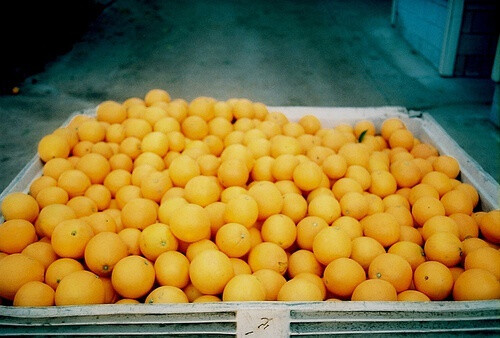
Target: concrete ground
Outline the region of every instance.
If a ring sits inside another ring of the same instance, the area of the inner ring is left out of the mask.
[[[147,1],[117,0],[110,1],[82,38],[69,52],[46,65],[45,70],[26,79],[21,85],[19,95],[0,95],[0,192],[35,154],[39,139],[59,126],[74,111],[92,107],[107,99],[120,101],[133,96],[142,96],[151,88],[164,88],[175,98],[191,99],[202,95],[224,100],[233,97],[243,97],[270,105],[329,106],[357,106],[361,107],[394,105],[429,112],[484,169],[500,182],[499,146],[500,142],[498,130],[488,119],[495,84],[489,79],[441,78],[433,67],[405,42],[397,30],[390,26],[391,1],[358,0],[354,1],[230,1]]]

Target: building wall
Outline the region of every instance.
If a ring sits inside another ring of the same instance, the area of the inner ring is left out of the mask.
[[[447,0],[396,0],[396,27],[399,29],[403,36],[413,48],[427,59],[438,69],[440,60],[447,15]]]
[[[465,0],[463,16],[454,72],[454,76],[477,77],[489,77],[491,73],[496,51],[496,46],[498,42],[500,15],[500,1],[496,0]]]

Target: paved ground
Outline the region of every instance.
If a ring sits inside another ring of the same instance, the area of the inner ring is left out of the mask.
[[[395,105],[430,112],[470,155],[500,182],[499,152],[500,142],[498,130],[487,120],[495,86],[490,79],[475,79],[441,78],[433,67],[407,44],[396,30],[390,26],[391,1],[264,1],[145,1],[117,0],[110,2],[80,41],[67,53],[46,66],[44,71],[29,78],[20,86],[20,93],[15,96],[0,96],[0,192],[5,187],[36,152],[36,145],[41,136],[54,130],[74,111],[92,107],[105,99],[122,100],[134,96],[142,96],[151,88],[164,88],[173,96],[189,100],[204,95],[223,100],[233,97],[243,97],[273,105],[340,106],[376,106]]]

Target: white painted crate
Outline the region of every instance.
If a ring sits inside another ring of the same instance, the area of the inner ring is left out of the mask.
[[[396,302],[259,302],[237,303],[104,305],[33,308],[23,308],[0,306],[0,335],[138,335],[201,336],[276,337],[299,336],[355,335],[375,334],[384,336],[389,334],[402,335],[444,334],[453,335],[500,335],[500,300],[488,301],[462,302],[445,301],[422,303]],[[326,128],[342,123],[352,124],[362,119],[370,119],[378,129],[387,117],[400,117],[415,135],[423,141],[433,144],[440,152],[457,158],[461,168],[460,179],[475,186],[479,193],[482,210],[498,209],[499,184],[453,141],[429,114],[409,111],[400,107],[354,108],[299,107],[268,107],[272,111],[280,111],[286,114],[290,120],[297,120],[305,114],[313,114],[319,117]],[[8,192],[27,191],[32,180],[42,174],[42,162],[35,156],[0,195],[0,202]],[[90,115],[95,114],[95,109],[82,112]]]

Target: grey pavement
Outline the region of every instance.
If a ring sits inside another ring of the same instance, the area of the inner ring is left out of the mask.
[[[487,172],[500,182],[500,140],[498,130],[488,119],[495,85],[490,79],[442,78],[428,62],[407,44],[397,30],[390,25],[391,1],[356,0],[352,1],[209,1],[145,1],[117,0],[110,2],[86,33],[69,52],[46,65],[44,71],[28,78],[20,85],[20,94],[0,96],[0,192],[36,153],[36,146],[40,138],[58,127],[74,111],[93,107],[105,99],[121,101],[134,96],[143,96],[151,88],[164,88],[175,98],[193,99],[198,96],[210,96],[220,100],[241,97],[275,106],[329,106],[342,107],[401,106],[430,113],[445,129]]]

